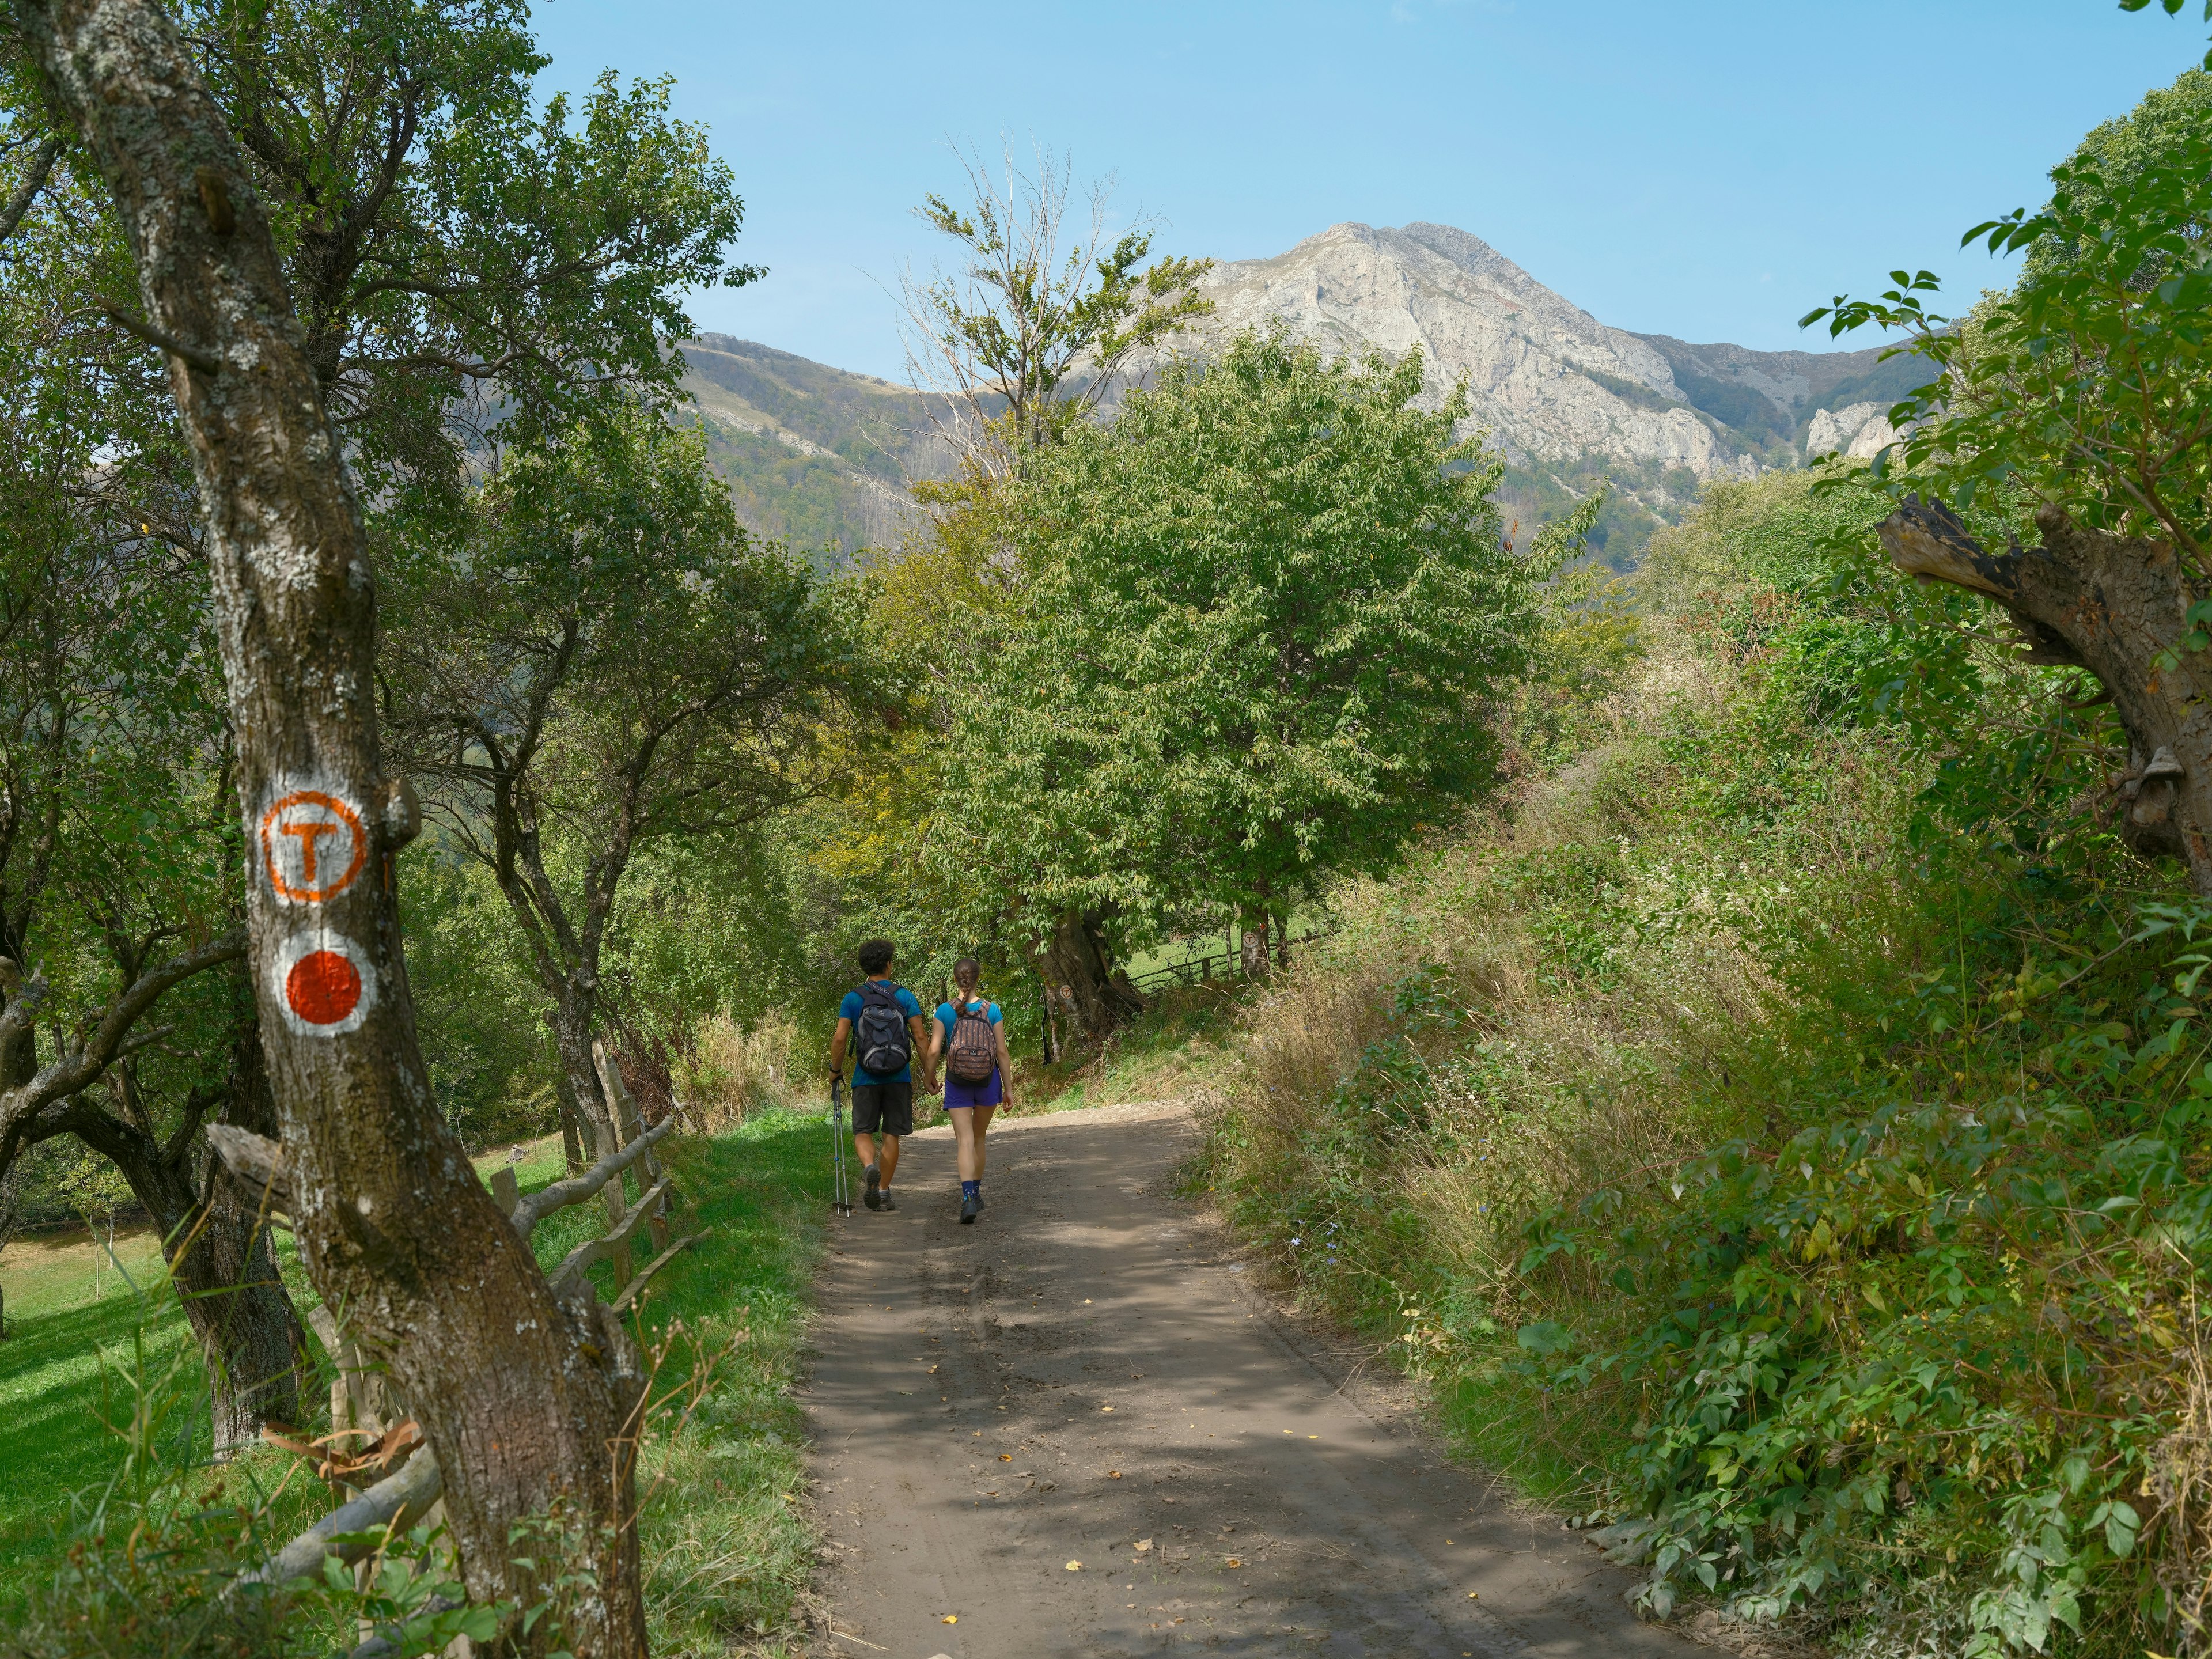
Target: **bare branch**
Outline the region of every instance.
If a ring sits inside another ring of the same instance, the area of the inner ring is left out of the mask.
[[[581,1176],[555,1183],[520,1200],[511,1218],[518,1233],[526,1239],[545,1216],[592,1196],[675,1128],[678,1121],[672,1115],[623,1147],[602,1158]]]
[[[33,154],[23,179],[0,212],[0,242],[3,242],[15,231],[46,182],[64,143],[58,135],[47,137]]]
[[[186,362],[191,367],[210,374],[219,373],[224,366],[221,358],[205,349],[188,345],[148,322],[139,319],[114,302],[101,301],[97,307],[127,331]]]

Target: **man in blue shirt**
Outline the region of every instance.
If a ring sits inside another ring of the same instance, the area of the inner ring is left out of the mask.
[[[923,1055],[926,1092],[934,1092],[923,1010],[913,993],[889,980],[895,946],[887,939],[866,941],[856,954],[867,981],[842,999],[830,1054],[832,1079],[843,1078],[848,1043],[855,1056],[852,1083],[854,1145],[865,1170],[865,1204],[872,1210],[896,1210],[890,1188],[898,1159],[900,1137],[913,1133],[913,1055]],[[879,1164],[876,1140],[878,1131],[884,1144]]]

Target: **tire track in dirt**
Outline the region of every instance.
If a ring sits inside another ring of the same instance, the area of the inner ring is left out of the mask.
[[[1687,1656],[1688,1644],[1633,1618],[1622,1596],[1630,1581],[1552,1518],[1514,1508],[1445,1456],[1402,1384],[1346,1378],[1350,1365],[1260,1296],[1211,1213],[1168,1194],[1170,1175],[1193,1145],[1188,1115],[1171,1103],[1004,1121],[992,1127],[988,1208],[975,1226],[960,1227],[950,1131],[929,1130],[907,1140],[896,1185],[901,1210],[833,1221],[805,1403],[815,1437],[816,1515],[826,1539],[821,1589],[832,1618],[811,1651],[895,1659],[1108,1659],[1177,1652],[1404,1659]]]

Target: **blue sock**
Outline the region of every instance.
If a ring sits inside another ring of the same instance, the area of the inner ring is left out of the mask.
[[[973,1198],[980,1195],[980,1180],[964,1180],[960,1182],[963,1198]]]

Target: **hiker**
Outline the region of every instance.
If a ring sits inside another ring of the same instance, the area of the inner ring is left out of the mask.
[[[985,1134],[997,1107],[1012,1103],[1008,1086],[1011,1066],[1000,1006],[979,997],[980,966],[973,957],[963,957],[954,965],[956,996],[938,1007],[927,1066],[933,1072],[943,1063],[945,1109],[954,1126],[962,1196],[960,1223],[971,1225],[984,1206],[981,1188],[985,1170]]]
[[[851,1079],[853,1143],[865,1170],[864,1202],[870,1210],[891,1211],[896,1208],[890,1189],[898,1160],[900,1137],[913,1133],[913,1056],[920,1052],[924,1057],[925,1092],[934,1092],[922,1008],[913,993],[888,978],[896,948],[889,940],[873,939],[860,945],[856,958],[867,980],[842,998],[830,1059],[833,1085],[842,1078],[849,1039],[855,1060]],[[878,1131],[883,1140],[880,1164],[876,1142]]]

